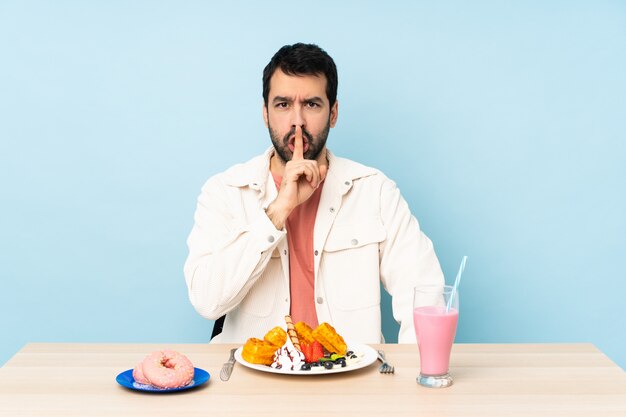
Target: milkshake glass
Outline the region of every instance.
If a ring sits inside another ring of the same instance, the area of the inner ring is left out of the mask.
[[[416,379],[420,385],[432,388],[442,388],[452,385],[453,381],[449,373],[449,362],[451,350],[455,336],[458,320],[458,290],[452,298],[453,286],[443,285],[439,286],[419,286],[415,288],[414,293],[413,314],[414,324],[420,355],[420,374]]]

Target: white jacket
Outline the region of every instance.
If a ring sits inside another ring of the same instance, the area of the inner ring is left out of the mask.
[[[382,343],[379,279],[392,297],[393,316],[400,324],[399,343],[415,343],[412,319],[413,287],[425,283],[443,285],[443,275],[431,242],[422,232],[395,184],[379,171],[346,159],[337,157],[328,152],[329,169],[322,191],[314,228],[315,294],[318,321],[331,323],[346,340],[361,343]],[[277,191],[269,169],[269,161],[273,151],[271,147],[264,154],[210,178],[202,188],[195,215],[195,224],[188,239],[189,255],[184,268],[191,303],[202,317],[214,320],[227,313],[223,332],[212,340],[219,343],[242,343],[252,336],[260,338],[274,326],[284,326],[284,316],[290,312],[289,257],[286,231],[276,229],[263,210],[276,198]]]

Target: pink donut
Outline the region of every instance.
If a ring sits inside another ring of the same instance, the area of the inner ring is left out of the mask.
[[[188,358],[184,355],[178,352],[171,350],[155,351],[147,356],[142,363],[142,373],[152,386],[163,388],[176,388],[188,385],[193,380],[194,372],[194,367]]]
[[[143,362],[141,362],[133,369],[133,373],[132,374],[135,381],[136,382],[140,384],[146,384],[144,385],[150,384],[150,382],[144,375],[142,369],[143,365],[142,367]]]

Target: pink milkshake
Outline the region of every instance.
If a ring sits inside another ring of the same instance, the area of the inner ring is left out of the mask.
[[[448,374],[450,354],[455,336],[458,320],[458,309],[452,308],[446,313],[446,306],[423,306],[421,307],[416,307],[413,312],[415,330],[419,347],[421,374],[424,376],[436,376]]]

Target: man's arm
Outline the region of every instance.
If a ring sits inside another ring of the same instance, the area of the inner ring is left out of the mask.
[[[187,241],[189,249],[189,253],[184,270],[190,301],[199,314],[208,319],[216,319],[231,310],[239,304],[262,273],[270,260],[272,252],[286,235],[285,231],[276,229],[262,208],[249,219],[244,218],[244,207],[234,207],[235,204],[241,204],[241,199],[233,194],[240,191],[224,185],[215,176],[205,184],[199,197],[195,217],[195,223]]]
[[[385,179],[381,189],[381,216],[387,232],[387,238],[381,246],[381,264],[380,269],[382,284],[392,297],[392,306],[394,319],[401,324],[398,339],[399,343],[415,343],[416,339],[413,326],[412,306],[413,302],[413,288],[421,284],[444,285],[444,279],[442,271],[431,241],[421,230],[416,219],[411,213],[407,203],[401,195],[399,190],[391,180]]]

